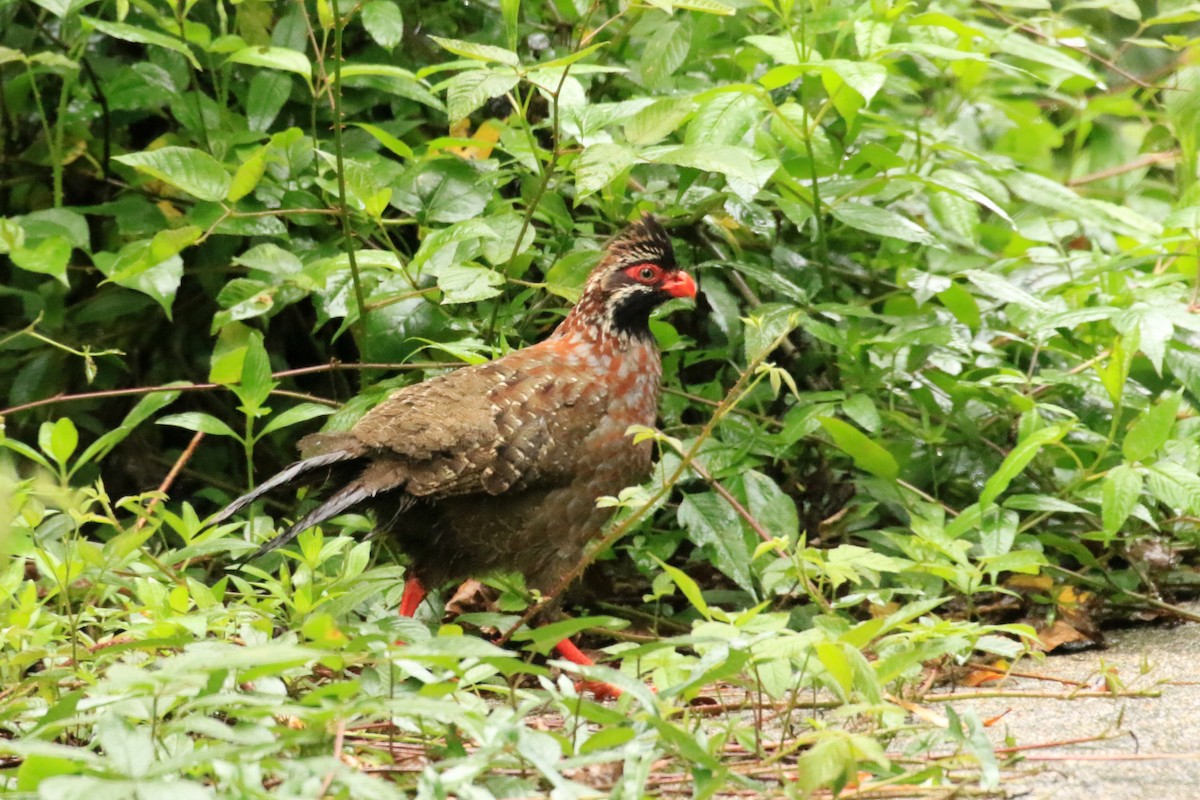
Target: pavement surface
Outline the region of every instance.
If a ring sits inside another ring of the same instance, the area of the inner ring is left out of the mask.
[[[996,720],[986,729],[1001,757],[1005,747],[1019,747],[1023,761],[1003,774],[1002,796],[1040,800],[1200,800],[1200,624],[1188,623],[1173,627],[1154,626],[1111,632],[1106,649],[1045,658],[1045,662],[1021,661],[1014,670],[1039,675],[1041,679],[1015,677],[958,693],[1028,693],[1033,696],[957,697],[950,703],[959,714],[972,708],[982,720]],[[1108,685],[1126,693],[1141,692],[1155,696],[1105,696]],[[940,711],[938,703],[924,703],[929,709]],[[1200,604],[1192,604],[1188,610],[1200,613]]]

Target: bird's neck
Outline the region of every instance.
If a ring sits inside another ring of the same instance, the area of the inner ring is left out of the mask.
[[[654,341],[649,329],[648,319],[620,319],[606,303],[603,298],[586,291],[579,301],[558,326],[551,338],[568,338],[599,345],[607,349],[622,351],[635,347],[653,345]]]

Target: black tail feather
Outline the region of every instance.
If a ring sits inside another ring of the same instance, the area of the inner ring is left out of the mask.
[[[335,451],[311,457],[292,464],[260,485],[235,500],[209,520],[209,525],[219,524],[267,493],[296,480],[312,470],[356,457],[348,451]]]
[[[252,561],[273,550],[289,543],[305,530],[333,517],[366,500],[373,494],[356,481],[337,491],[319,506],[294,523],[284,532],[266,543],[244,561]]]

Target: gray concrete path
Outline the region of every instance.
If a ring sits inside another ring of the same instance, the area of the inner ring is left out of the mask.
[[[953,707],[960,712],[973,708],[982,720],[1003,716],[987,729],[997,748],[1031,745],[1097,736],[1104,740],[1022,751],[1027,760],[1014,771],[1006,771],[1002,788],[1009,797],[1033,800],[1200,800],[1200,623],[1172,627],[1157,626],[1110,633],[1107,650],[1048,657],[1041,664],[1025,659],[1016,670],[1089,684],[1086,690],[1104,690],[1104,671],[1114,671],[1126,690],[1151,689],[1162,693],[1157,697],[1088,697],[1050,700],[1044,697],[997,697],[954,700]],[[1002,684],[991,684],[974,691],[1022,691],[1067,695],[1079,687],[1030,678],[1010,678]],[[933,710],[940,710],[937,704],[926,704]],[[1188,607],[1198,612],[1200,604]]]

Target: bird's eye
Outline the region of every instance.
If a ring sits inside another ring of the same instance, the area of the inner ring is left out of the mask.
[[[642,284],[647,285],[657,283],[662,277],[663,271],[661,267],[651,263],[640,263],[624,269],[625,274],[630,278]]]

